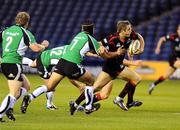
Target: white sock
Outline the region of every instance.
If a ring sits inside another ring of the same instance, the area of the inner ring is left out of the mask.
[[[32,92],[32,94],[30,94],[30,100],[32,100],[37,97],[41,95],[42,94],[47,92],[47,86],[43,85],[42,86],[37,88],[37,89]]]
[[[86,86],[85,89],[85,98],[86,104],[85,109],[89,110],[92,109],[93,98],[93,94],[94,88],[89,86]]]
[[[123,100],[123,98],[122,98],[118,96],[117,95],[116,100],[119,101]]]
[[[33,60],[30,59],[26,57],[23,57],[22,62],[23,65],[26,65],[31,66],[31,65],[33,61]]]
[[[53,105],[52,101],[54,93],[55,92],[51,91],[46,93],[47,102],[47,106],[49,106]]]
[[[25,88],[21,87],[20,90],[20,94],[18,98],[17,96],[17,100],[22,96],[26,95],[27,91]]]
[[[16,101],[16,98],[13,96],[9,94],[9,95],[6,96],[2,102],[1,106],[0,107],[0,118],[2,118],[7,109],[8,110],[10,107],[11,105],[13,107]]]

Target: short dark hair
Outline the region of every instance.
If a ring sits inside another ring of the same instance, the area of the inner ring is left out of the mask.
[[[94,23],[92,21],[88,20],[86,21],[84,21],[81,25],[81,31],[83,31],[88,34],[93,35]]]

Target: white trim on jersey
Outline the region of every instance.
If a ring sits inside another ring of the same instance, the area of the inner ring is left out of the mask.
[[[96,46],[94,44],[92,37],[89,35],[88,35],[90,39],[92,42],[94,49],[96,52],[96,54],[100,54],[98,52],[98,50],[96,50]]]
[[[80,51],[81,58],[82,57],[86,56],[85,55],[85,52],[86,54],[89,50],[90,52],[90,49],[88,41],[84,44],[84,45]]]
[[[22,37],[18,47],[17,49],[17,53],[21,56],[25,55],[25,51],[29,48],[25,45],[24,40],[24,38]]]
[[[59,59],[51,59],[50,62],[51,65],[57,65],[57,64],[59,61]]]
[[[22,26],[21,29],[23,29],[24,33],[25,32],[29,39],[30,44],[31,43],[31,39],[27,31],[26,32],[26,28],[25,30]]]
[[[44,73],[43,78],[47,78],[49,74],[49,73],[46,68],[47,67],[43,66],[44,70]]]
[[[16,64],[17,68],[18,68],[18,72],[15,78],[15,80],[18,80],[21,75],[21,66],[18,64]]]

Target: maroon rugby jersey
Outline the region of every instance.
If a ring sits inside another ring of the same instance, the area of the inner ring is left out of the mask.
[[[171,41],[173,43],[171,45],[173,56],[180,57],[180,36],[179,38],[177,34],[170,34],[165,36],[167,41]]]
[[[126,37],[124,41],[121,41],[119,38],[119,37],[118,33],[114,34],[112,34],[108,36],[102,40],[101,41],[104,47],[105,45],[106,49],[110,52],[114,52],[117,51],[118,48],[121,47],[125,48],[127,51],[132,40],[134,40],[138,39],[138,37],[137,32],[136,34],[133,30],[130,36],[131,37]],[[113,58],[109,59],[106,60],[110,62],[122,63],[125,57],[125,54],[124,54],[122,55],[121,55],[118,57]]]

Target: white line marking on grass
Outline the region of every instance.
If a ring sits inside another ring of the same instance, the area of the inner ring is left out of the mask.
[[[173,114],[180,115],[180,113],[175,113]]]

